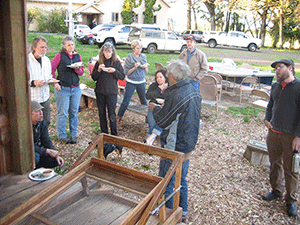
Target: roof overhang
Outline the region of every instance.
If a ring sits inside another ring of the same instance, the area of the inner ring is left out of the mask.
[[[104,14],[94,3],[90,3],[88,4],[87,4],[79,8],[74,11],[75,14],[83,13],[90,14]]]

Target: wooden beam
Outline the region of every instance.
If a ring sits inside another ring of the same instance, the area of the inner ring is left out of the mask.
[[[29,91],[27,67],[27,41],[26,20],[27,16],[26,11],[26,1],[22,0],[8,0],[4,1],[1,1],[1,9],[4,23],[3,24],[3,37],[5,52],[5,65],[0,65],[5,67],[5,79],[9,94],[6,101],[8,106],[8,111],[10,123],[10,129],[12,136],[12,147],[11,154],[13,157],[11,171],[21,174],[28,172],[33,169],[34,157],[32,134],[31,114],[29,107],[30,96]]]
[[[54,222],[53,222],[47,218],[43,217],[41,214],[33,213],[28,216],[30,216],[39,221],[43,222],[44,224],[51,225],[60,225],[58,224]]]

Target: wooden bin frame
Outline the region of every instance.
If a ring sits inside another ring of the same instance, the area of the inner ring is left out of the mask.
[[[146,224],[150,216],[150,212],[159,204],[164,200],[164,194],[166,187],[175,173],[175,181],[174,190],[180,187],[181,179],[182,163],[184,154],[182,153],[148,145],[106,134],[100,134],[93,140],[73,165],[69,172],[58,180],[23,204],[15,209],[0,220],[0,224],[15,224],[23,220],[26,216],[30,216],[46,224],[55,224],[41,215],[41,211],[47,207],[54,198],[80,180],[82,184],[83,190],[86,196],[90,195],[86,177],[90,177],[105,183],[116,186],[123,189],[137,194],[141,194],[145,196],[140,202],[125,218],[120,224]],[[173,161],[165,177],[163,178],[115,164],[104,160],[103,151],[103,143],[105,142],[118,145],[149,154],[156,155]],[[182,209],[179,205],[179,201],[180,191],[174,195],[173,208],[171,215],[167,216],[165,205],[159,209],[159,223],[167,225],[175,224],[181,219],[182,213]],[[96,147],[98,150],[98,158],[92,157],[86,160],[89,155]]]

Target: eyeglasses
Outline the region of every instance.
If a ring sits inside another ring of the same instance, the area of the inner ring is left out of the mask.
[[[275,68],[274,67],[274,71],[280,70],[281,68],[286,66],[287,65],[283,64],[279,66]]]

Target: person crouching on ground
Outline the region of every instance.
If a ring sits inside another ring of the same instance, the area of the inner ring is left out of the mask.
[[[169,87],[164,91],[165,99],[163,107],[152,102],[149,103],[148,107],[152,112],[157,125],[163,129],[160,137],[161,145],[164,148],[181,152],[185,154],[183,161],[182,168],[180,196],[180,200],[179,204],[183,211],[183,222],[185,222],[188,211],[188,186],[186,178],[189,166],[189,156],[194,149],[198,139],[201,105],[202,98],[200,94],[193,86],[188,78],[191,72],[189,66],[181,60],[174,60],[167,67],[167,77],[169,80]],[[168,159],[162,158],[159,167],[159,176],[164,177],[172,163],[172,161]],[[169,196],[173,191],[175,180],[175,174],[166,188],[165,196]],[[173,208],[173,197],[166,204],[166,208]]]
[[[111,43],[105,43],[101,48],[99,52],[99,59],[96,63],[92,73],[92,79],[96,82],[96,86],[95,91],[97,104],[99,115],[100,122],[101,132],[109,134],[108,130],[106,114],[106,107],[108,111],[108,115],[110,123],[110,130],[111,134],[117,136],[117,132],[116,111],[115,113],[116,108],[118,89],[118,79],[124,80],[125,76],[120,60],[117,58],[116,51],[114,47]]]
[[[32,100],[31,105],[31,112],[33,128],[34,147],[35,153],[35,158],[36,168],[44,167],[45,168],[53,168],[59,166],[59,167],[63,166],[64,162],[64,160],[59,156],[59,152],[54,147],[48,132],[48,127],[46,122],[43,118],[43,110],[42,112],[43,107],[37,102]]]
[[[299,172],[292,172],[292,166],[293,150],[300,150],[300,80],[294,77],[294,62],[289,59],[282,59],[272,63],[271,67],[275,68],[277,81],[272,85],[270,97],[265,116],[264,123],[268,129],[267,144],[270,162],[270,182],[272,191],[262,196],[263,200],[270,201],[282,197],[284,190],[286,191],[285,200],[287,207],[287,214],[290,216],[297,216],[297,207],[296,209],[298,187],[299,183]]]
[[[146,94],[146,98],[152,102],[156,103],[157,104],[163,104],[163,102],[157,102],[160,101],[158,100],[163,101],[164,97],[164,91],[167,89],[168,85],[168,80],[166,76],[166,69],[161,69],[156,71],[155,76],[155,82],[152,83],[149,87]],[[145,140],[145,144],[152,145],[155,140],[158,135],[159,137],[163,129],[156,125],[155,120],[154,120],[152,111],[148,110],[148,114],[147,115],[149,128],[148,135],[147,139]]]

